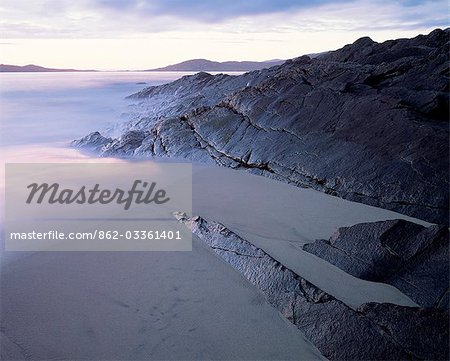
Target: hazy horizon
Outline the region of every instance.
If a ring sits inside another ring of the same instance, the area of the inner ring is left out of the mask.
[[[216,61],[266,61],[272,59],[287,59],[310,53],[315,53],[336,49],[367,35],[377,42],[428,33],[434,29],[448,27],[448,2],[440,0],[399,0],[395,2],[368,0],[359,1],[331,0],[306,1],[302,0],[280,1],[276,3],[265,0],[232,3],[216,0],[205,3],[199,0],[182,1],[178,0],[81,0],[75,3],[65,0],[28,1],[24,0],[4,0],[0,6],[1,55],[0,63],[21,66],[31,64],[52,68],[67,68],[92,70],[140,70],[156,68],[188,60],[201,58]]]
[[[260,61],[256,61],[249,59],[247,60],[237,61],[230,59],[231,60],[218,61],[210,59],[196,58],[194,59],[188,59],[175,63],[167,64],[161,67],[148,68],[144,69],[77,69],[68,67],[54,68],[39,64],[26,63],[22,64],[8,64],[0,62],[0,66],[20,66],[18,67],[35,66],[40,67],[48,69],[67,70],[85,71],[106,72],[145,72],[150,70],[154,70],[160,68],[164,68],[167,66],[175,65],[191,61],[196,61],[196,60],[200,61],[205,60],[207,61],[224,63],[229,62],[255,62],[268,63],[289,60],[287,59],[271,59]],[[179,72],[185,72],[184,70]]]

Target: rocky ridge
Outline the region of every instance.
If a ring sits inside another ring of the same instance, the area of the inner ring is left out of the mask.
[[[448,148],[448,90],[449,30],[437,29],[428,35],[377,43],[366,37],[336,51],[327,53],[314,59],[304,56],[271,68],[247,73],[239,76],[199,74],[184,77],[172,83],[147,88],[131,97],[138,102],[135,116],[127,125],[123,135],[97,147],[99,154],[106,156],[157,157],[185,158],[249,171],[300,186],[309,187],[347,199],[389,209],[435,223],[448,224],[449,201]],[[73,143],[78,147],[91,146],[91,135]]]
[[[306,251],[310,252],[342,269],[353,276],[366,280],[391,284],[407,295],[422,307],[428,307],[449,308],[449,231],[447,227],[432,226],[427,228],[420,225],[402,220],[394,220],[359,224],[350,227],[342,227],[331,236],[329,240],[318,240],[303,247]]]
[[[189,217],[179,212],[175,217],[185,224],[221,258],[239,272],[263,293],[269,303],[278,309],[285,318],[298,327],[311,342],[330,360],[420,360],[431,359],[436,360],[448,358],[448,311],[432,308],[415,308],[390,304],[367,303],[354,310],[332,296],[326,293],[281,264],[261,249],[256,247],[219,223],[199,217]]]

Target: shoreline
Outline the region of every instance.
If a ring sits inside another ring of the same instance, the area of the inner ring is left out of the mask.
[[[277,260],[314,284],[354,308],[366,302],[389,302],[411,306],[415,305],[409,298],[391,286],[356,279],[336,267],[321,259],[302,250],[302,246],[317,239],[328,239],[337,228],[360,223],[402,218],[428,227],[430,223],[391,211],[346,200],[311,189],[301,188],[244,171],[238,171],[225,167],[191,162],[193,166],[193,213],[221,223],[256,246],[261,248]],[[95,163],[100,162],[146,162],[142,159],[106,158],[89,156],[88,154],[66,146],[60,143],[58,147],[49,147],[46,151],[52,162],[70,161]],[[159,158],[147,161],[162,162],[178,162],[177,158]],[[63,155],[66,151],[72,157],[66,160]],[[266,195],[277,194],[276,199]],[[27,161],[34,160],[32,155]]]

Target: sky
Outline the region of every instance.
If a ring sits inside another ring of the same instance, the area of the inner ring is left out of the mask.
[[[36,64],[48,67],[109,70],[127,69],[132,70],[148,69],[197,58],[205,58],[218,61],[233,60],[254,60],[287,59],[310,53],[336,49],[363,36],[370,36],[374,41],[379,41],[428,33],[437,27],[444,28],[449,26],[449,4],[447,0],[282,0],[12,0],[0,0],[0,63],[17,65]]]

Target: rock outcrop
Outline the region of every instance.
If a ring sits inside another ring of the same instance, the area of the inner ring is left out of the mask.
[[[320,240],[303,246],[305,250],[335,265],[351,275],[366,280],[391,284],[407,295],[418,304],[425,307],[449,308],[449,231],[447,227],[432,226],[427,228],[414,223],[402,220],[391,220],[378,222],[357,224],[351,227],[344,227],[335,232],[329,240]]]
[[[103,136],[97,131],[95,131],[84,137],[78,140],[76,140],[72,141],[71,145],[76,148],[82,148],[89,149],[94,151],[98,151],[102,150],[102,147],[112,142],[113,140],[112,138],[108,138]]]
[[[141,132],[129,138],[128,133],[104,146],[99,154],[124,153],[128,156],[159,157],[178,157],[243,169],[300,186],[310,187],[347,199],[393,210],[435,223],[448,224],[449,204],[448,144],[449,134],[448,124],[449,86],[448,74],[449,56],[449,30],[438,30],[424,36],[377,43],[368,38],[363,38],[341,49],[312,59],[306,56],[287,61],[282,65],[237,76],[200,74],[184,77],[172,83],[148,88],[132,96],[139,103],[127,130]]]
[[[370,303],[361,305],[356,311],[323,291],[281,264],[266,253],[240,237],[219,223],[198,217],[189,217],[180,213],[175,216],[187,226],[218,255],[244,276],[264,294],[269,303],[278,309],[283,316],[299,328],[304,334],[321,352],[324,356],[331,360],[421,360],[426,359],[441,360],[448,359],[448,312],[438,309],[423,309],[387,304]]]
[[[379,327],[379,330],[389,336],[400,346],[408,351],[412,358],[417,358],[423,360],[431,360],[448,359],[449,355],[448,312],[441,310],[429,308],[425,309],[415,309],[391,304],[367,303],[358,308],[357,312],[362,315],[368,318]]]

